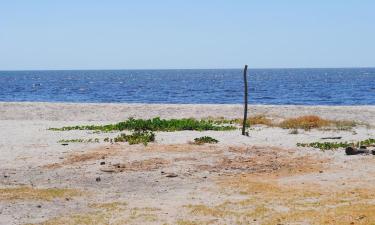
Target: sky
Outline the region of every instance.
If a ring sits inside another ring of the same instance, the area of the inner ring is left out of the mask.
[[[182,69],[205,68],[242,68],[245,63],[252,68],[375,67],[375,1],[371,0],[148,0],[66,0],[62,1],[40,0],[0,0],[0,70],[121,69]]]

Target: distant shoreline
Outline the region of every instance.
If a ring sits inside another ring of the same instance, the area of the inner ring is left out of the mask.
[[[144,71],[161,70],[159,71],[168,70],[240,70],[244,69],[241,67],[237,67],[239,68],[232,67],[234,68],[150,68],[142,69],[138,68],[126,69],[121,68],[117,69],[100,69],[102,68],[94,69],[87,69],[83,68],[71,69],[25,69],[17,70],[13,69],[9,70],[1,70],[0,68],[0,72],[27,72],[50,71]],[[375,66],[362,66],[354,67],[356,66],[352,67],[273,67],[269,68],[265,67],[255,67],[253,68],[249,67],[249,70],[307,70],[312,69],[310,70],[323,69],[375,69]]]

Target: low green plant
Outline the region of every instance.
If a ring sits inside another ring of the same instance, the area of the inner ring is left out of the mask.
[[[123,133],[118,135],[118,136],[113,139],[105,138],[104,141],[107,142],[127,142],[131,145],[143,143],[145,145],[146,145],[150,142],[154,142],[155,140],[155,135],[153,132],[149,131],[136,131],[131,134],[128,135]]]
[[[206,143],[213,144],[218,143],[219,141],[211,137],[207,136],[202,136],[204,137],[195,138],[194,140],[194,144],[201,145]]]
[[[59,143],[98,143],[100,142],[99,138],[94,138],[96,139],[62,139],[57,142]]]
[[[100,125],[69,126],[64,127],[60,128],[49,128],[49,130],[56,131],[82,130],[92,130],[105,132],[116,131],[130,130],[139,131],[165,131],[169,132],[173,131],[190,130],[195,130],[199,131],[212,130],[218,131],[233,130],[237,128],[233,126],[226,126],[217,124],[212,121],[208,120],[198,120],[190,118],[188,119],[161,119],[158,117],[155,118],[146,120],[142,119],[137,119],[131,118],[125,121],[114,124]]]
[[[353,145],[353,143],[343,142],[315,142],[311,143],[297,143],[297,147],[308,147],[317,148],[321,150],[333,150],[341,148],[345,148]]]
[[[365,139],[367,140],[361,141],[357,144],[359,145],[367,146],[374,145],[375,143],[375,139]]]
[[[367,146],[374,145],[375,143],[375,139],[367,139],[362,141],[356,142],[323,142],[303,143],[297,143],[297,147],[308,147],[317,148],[321,150],[335,150],[341,148],[345,148],[353,146]]]

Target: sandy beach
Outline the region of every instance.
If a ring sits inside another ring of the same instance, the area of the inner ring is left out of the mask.
[[[103,142],[104,138],[117,136],[120,132],[99,132],[87,130],[53,131],[48,128],[81,125],[98,125],[123,121],[131,117],[147,119],[157,117],[166,118],[222,118],[231,119],[242,118],[242,105],[185,105],[151,104],[89,104],[0,102],[0,224],[7,224],[372,224],[375,220],[375,196],[374,157],[370,155],[347,156],[343,149],[322,151],[312,147],[297,147],[297,143],[327,142],[355,142],[375,137],[375,106],[249,106],[249,115],[263,115],[275,121],[306,115],[315,115],[325,119],[354,121],[358,124],[350,129],[323,129],[299,130],[294,135],[290,129],[255,124],[249,130],[249,137],[242,136],[239,129],[227,131],[193,131],[155,132],[156,140],[146,146]],[[202,136],[209,136],[219,140],[218,144],[193,145],[190,141]],[[99,143],[70,143],[63,145],[59,140],[98,138]],[[340,140],[323,139],[340,136]]]

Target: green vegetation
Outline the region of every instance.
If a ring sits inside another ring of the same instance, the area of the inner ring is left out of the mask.
[[[147,131],[135,131],[135,132],[129,135],[123,133],[119,135],[113,139],[105,138],[104,141],[107,142],[128,142],[130,145],[144,143],[142,144],[146,145],[150,142],[154,142],[155,140],[155,135],[153,132]]]
[[[353,146],[353,143],[343,142],[314,142],[312,143],[297,143],[297,147],[308,147],[317,148],[321,150],[334,150],[340,148],[345,148],[351,146]]]
[[[173,131],[190,130],[204,131],[207,130],[214,130],[216,131],[233,130],[237,128],[233,126],[225,126],[216,124],[212,121],[207,120],[185,119],[171,119],[167,120],[163,119],[158,118],[148,119],[149,120],[131,118],[125,121],[114,124],[102,125],[94,125],[74,126],[70,126],[59,128],[49,128],[49,130],[56,131],[82,130],[92,130],[105,132],[116,131],[130,130],[141,131],[165,131],[169,132]]]
[[[218,143],[218,140],[215,139],[211,137],[207,136],[202,136],[204,137],[195,138],[194,140],[194,144],[201,145],[206,143],[213,144]]]
[[[323,150],[333,150],[341,148],[344,148],[352,146],[369,146],[375,144],[375,139],[365,139],[367,140],[356,142],[323,142],[303,143],[297,143],[297,147],[310,147],[317,148]]]
[[[99,140],[99,138],[94,138],[96,139],[62,139],[57,142],[59,143],[97,143],[101,142]]]

